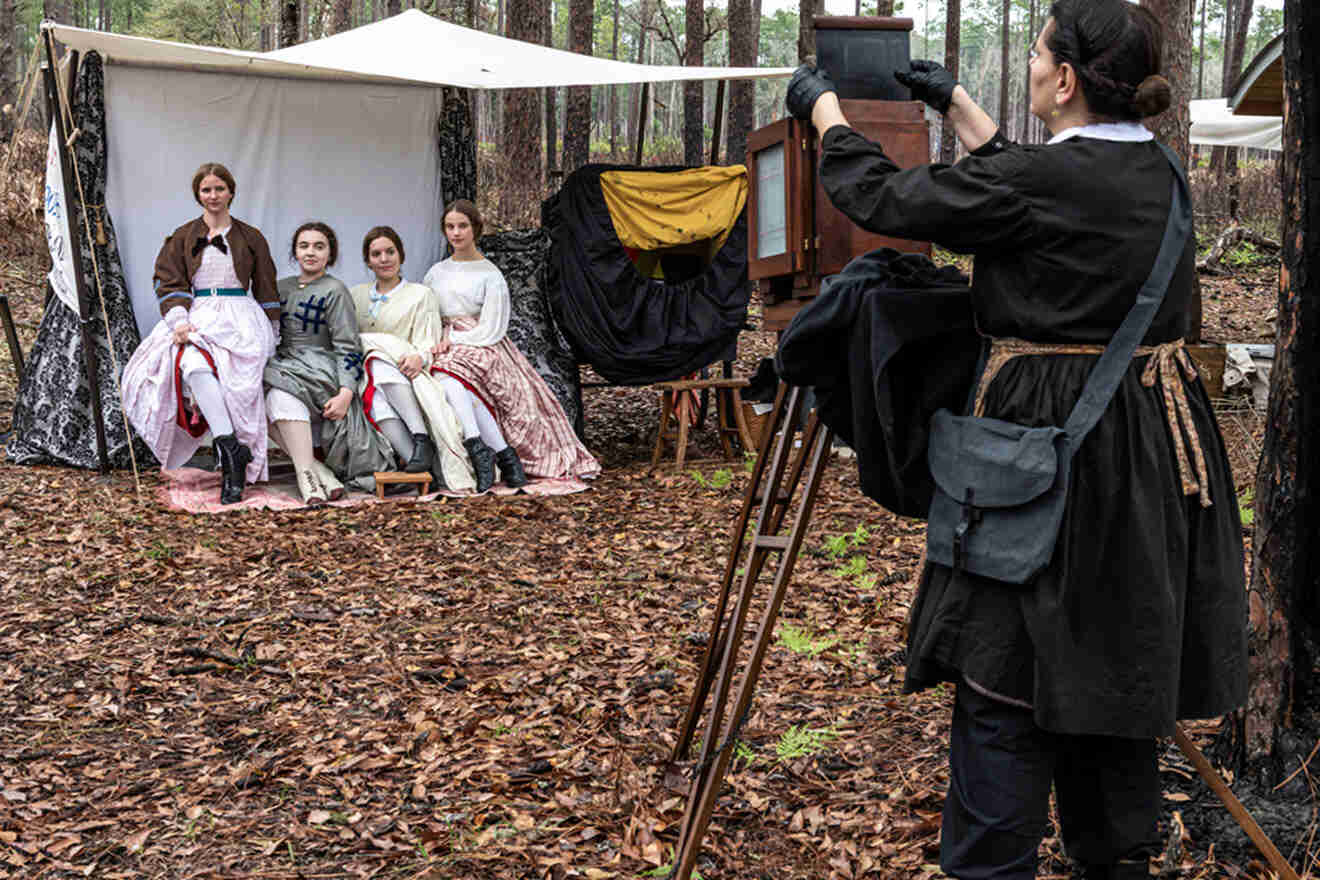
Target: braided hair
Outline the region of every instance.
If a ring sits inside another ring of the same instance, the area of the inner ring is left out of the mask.
[[[1171,85],[1161,74],[1163,34],[1159,20],[1145,8],[1120,0],[1056,0],[1049,11],[1055,25],[1045,42],[1058,63],[1070,63],[1074,69],[1092,115],[1104,119],[1133,121],[1160,114],[1171,105]]]

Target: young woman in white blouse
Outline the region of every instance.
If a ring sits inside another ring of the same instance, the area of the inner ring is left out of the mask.
[[[546,477],[595,477],[600,466],[578,439],[557,399],[507,335],[512,300],[502,273],[475,247],[482,230],[482,218],[474,203],[462,198],[448,205],[444,217],[445,234],[453,250],[452,256],[432,266],[423,282],[435,292],[443,322],[442,336],[432,349],[431,371],[443,385],[448,399],[463,427],[464,443],[474,464],[479,492],[493,483],[495,464],[508,487],[525,485],[528,475]]]

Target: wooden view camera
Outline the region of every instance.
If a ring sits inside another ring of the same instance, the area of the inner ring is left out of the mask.
[[[896,239],[861,230],[831,204],[816,174],[820,136],[809,123],[787,117],[751,133],[748,138],[749,210],[748,279],[761,281],[764,329],[783,330],[802,305],[819,292],[820,280],[839,271],[854,257],[884,246],[929,255],[930,243]],[[882,145],[886,155],[903,169],[930,162],[929,128],[922,103],[910,100],[908,90],[892,78],[893,69],[907,70],[912,19],[882,17],[818,17],[814,19],[819,65],[827,71],[838,89],[842,110],[854,129]]]

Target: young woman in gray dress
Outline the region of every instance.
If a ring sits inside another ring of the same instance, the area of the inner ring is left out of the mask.
[[[282,278],[277,283],[281,305],[281,338],[275,355],[267,362],[264,374],[270,434],[293,461],[302,499],[313,507],[344,495],[343,481],[365,477],[375,471],[390,469],[390,455],[384,441],[366,420],[356,390],[361,374],[362,353],[355,308],[347,286],[326,272],[338,257],[338,238],[326,223],[315,221],[302,224],[293,235],[290,256],[299,265],[299,275]],[[313,447],[320,445],[324,451],[324,462],[317,460]]]

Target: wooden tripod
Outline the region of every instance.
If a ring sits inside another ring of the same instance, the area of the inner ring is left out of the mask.
[[[812,510],[833,434],[812,414],[799,439],[796,435],[804,407],[804,389],[781,385],[762,436],[758,457],[733,529],[732,542],[702,666],[674,753],[674,760],[685,760],[712,683],[716,690],[702,741],[701,755],[681,828],[673,878],[690,879],[737,736],[749,713],[753,693]],[[772,551],[782,554],[750,656],[743,669],[735,691],[731,691],[741,645],[758,578]],[[759,510],[738,596],[730,612],[729,599],[746,540],[746,527],[756,506]],[[797,496],[797,508],[787,535],[778,534]],[[730,693],[734,692],[733,711],[725,718]],[[806,481],[800,495],[796,492],[805,474]]]
[[[804,405],[804,389],[782,385],[762,435],[758,456],[732,534],[731,546],[700,672],[673,754],[673,761],[685,760],[713,683],[716,689],[702,740],[702,748],[680,831],[672,876],[676,880],[690,880],[735,743],[748,715],[756,683],[810,518],[833,434],[812,414],[798,442],[796,436]],[[1298,880],[1297,874],[1179,725],[1173,738],[1282,880]],[[734,692],[732,714],[725,715],[757,581],[772,551],[782,554],[752,648]],[[754,508],[760,508],[736,603],[729,609],[732,588],[747,539],[746,528]],[[797,508],[787,535],[778,534],[796,498]],[[800,494],[796,492],[805,475],[806,483]]]

